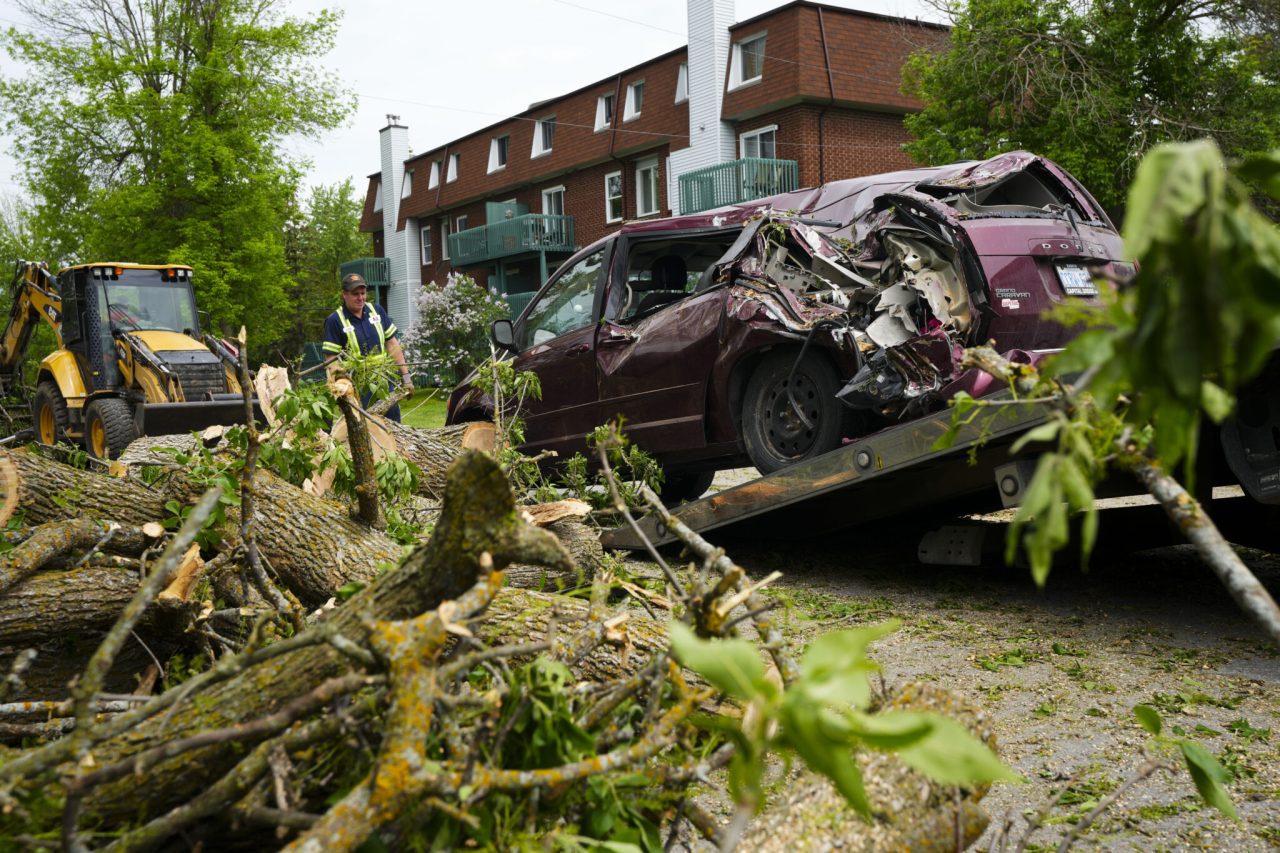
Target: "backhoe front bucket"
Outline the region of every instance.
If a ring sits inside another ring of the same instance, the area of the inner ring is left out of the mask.
[[[232,399],[170,403],[149,403],[136,406],[134,416],[139,435],[163,435],[184,434],[194,431],[201,431],[210,426],[241,424],[245,422],[245,410],[243,399],[237,396]],[[266,423],[256,398],[253,402],[254,417],[261,424]]]

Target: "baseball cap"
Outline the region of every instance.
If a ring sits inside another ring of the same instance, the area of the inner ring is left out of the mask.
[[[368,287],[363,277],[356,273],[351,273],[343,277],[342,282],[342,289],[345,291],[351,291],[360,287]]]

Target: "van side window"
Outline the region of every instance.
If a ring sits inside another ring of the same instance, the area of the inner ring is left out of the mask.
[[[525,317],[518,341],[522,349],[537,345],[591,324],[595,294],[600,275],[604,249],[582,259],[557,279],[541,295]]]

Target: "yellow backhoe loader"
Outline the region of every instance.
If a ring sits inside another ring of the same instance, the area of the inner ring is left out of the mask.
[[[91,263],[67,267],[54,276],[45,264],[19,260],[15,271],[10,316],[0,337],[0,393],[9,396],[24,394],[20,367],[38,319],[44,320],[54,331],[57,347],[41,361],[30,402],[35,438],[46,445],[65,440],[81,440],[90,454],[99,459],[115,458],[137,436],[169,434],[244,421],[244,407],[232,349],[210,335],[201,336],[190,267],[182,265],[145,265],[130,263]]]

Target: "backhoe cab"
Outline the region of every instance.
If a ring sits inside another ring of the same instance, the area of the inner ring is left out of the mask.
[[[58,346],[40,362],[31,405],[36,440],[49,445],[67,439],[80,441],[98,459],[114,458],[137,436],[167,434],[244,421],[244,403],[234,369],[235,353],[211,335],[201,337],[189,266],[177,265],[144,265],[128,263],[91,263],[62,269],[55,278],[43,264],[21,261],[17,265],[9,320],[0,338],[0,390],[7,394],[18,392],[20,366],[37,319],[42,319],[53,328]]]

